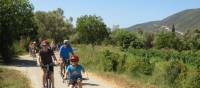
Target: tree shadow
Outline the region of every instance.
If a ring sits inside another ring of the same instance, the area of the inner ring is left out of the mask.
[[[5,65],[11,66],[24,67],[37,67],[37,64],[36,60],[32,60],[34,59],[30,60],[18,59],[13,59],[11,63]]]
[[[82,83],[83,87],[84,85],[95,86],[99,86],[99,84],[95,84],[89,83]]]

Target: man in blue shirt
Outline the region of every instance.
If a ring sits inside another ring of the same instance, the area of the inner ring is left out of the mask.
[[[60,48],[59,53],[61,60],[61,67],[60,65],[61,69],[61,73],[64,74],[61,76],[64,76],[65,72],[65,70],[64,69],[66,65],[67,67],[70,63],[69,59],[70,55],[70,52],[73,56],[74,54],[74,53],[69,41],[70,40],[64,40],[63,43],[64,43]]]

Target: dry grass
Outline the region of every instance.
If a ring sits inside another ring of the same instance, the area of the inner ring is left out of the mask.
[[[96,75],[97,78],[98,76],[98,78],[103,80],[110,84],[114,85],[114,88],[157,88],[152,86],[151,87],[149,86],[145,87],[145,85],[144,85],[138,81],[133,81],[133,80],[128,78],[127,76],[114,74],[112,73],[102,73],[104,74],[100,73],[96,73],[92,75]]]
[[[0,88],[31,88],[30,85],[30,81],[23,75],[22,75],[20,71],[3,68],[0,68]]]

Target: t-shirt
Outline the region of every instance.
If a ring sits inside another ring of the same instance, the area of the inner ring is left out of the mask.
[[[71,46],[69,45],[65,48],[63,44],[60,48],[59,52],[61,57],[65,59],[65,60],[69,59],[69,54],[73,52],[73,50]]]
[[[85,70],[84,69],[81,65],[78,65],[75,67],[71,65],[70,65],[66,67],[66,69],[69,74],[70,79],[76,79],[80,77],[81,78],[82,78],[81,71]]]
[[[40,50],[39,55],[41,58],[41,60],[44,65],[49,64],[53,62],[52,59],[53,54],[54,56],[54,52],[50,49],[49,48],[47,52],[42,50]]]

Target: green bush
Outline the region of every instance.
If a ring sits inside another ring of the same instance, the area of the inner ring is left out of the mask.
[[[194,72],[190,72],[191,75],[189,76],[187,80],[188,80],[188,82],[185,87],[186,88],[200,88],[200,84],[199,86],[200,82],[200,71],[197,69],[195,69]]]
[[[116,72],[117,70],[118,64],[119,64],[118,60],[119,58],[119,54],[113,53],[108,50],[105,50],[103,53],[104,58],[101,60],[101,64],[103,65],[102,68],[103,66],[103,71],[105,71],[108,72],[106,71],[112,72],[110,71]]]
[[[118,29],[114,31],[113,31],[110,36],[112,41],[118,43],[116,44],[122,48],[122,50],[125,50],[129,48],[130,47],[138,48],[142,48],[144,47],[144,43],[143,39],[139,34],[132,32],[127,31],[122,29]]]
[[[180,88],[183,88],[180,86],[184,85],[182,83],[185,79],[186,75],[187,76],[186,72],[187,74],[187,69],[185,65],[178,61],[170,61],[166,67],[164,68],[165,70],[164,76],[165,80],[166,83],[171,86],[176,86]]]
[[[109,46],[96,46],[92,48],[91,44],[86,46],[85,45],[84,46],[80,46],[78,50],[78,55],[80,55],[81,61],[82,64],[90,69],[92,69],[95,71],[108,72],[129,75],[127,76],[135,79],[133,80],[139,80],[145,83],[155,85],[159,87],[157,88],[199,88],[199,77],[200,79],[199,73],[196,67],[200,67],[200,62],[198,57],[200,57],[200,52],[198,51],[183,51],[179,52],[175,50],[171,49],[164,49],[160,50],[156,49],[141,49],[129,48],[127,52],[123,52],[119,50],[120,49],[115,47]]]
[[[150,75],[148,76],[152,75],[153,71],[154,71],[154,67],[155,67],[154,63],[152,63],[151,64],[150,59],[146,58],[142,58],[137,56],[132,55],[128,55],[127,60],[126,58],[126,62],[124,66],[126,70],[125,69],[125,73],[129,74],[134,77],[140,77],[144,75]]]

